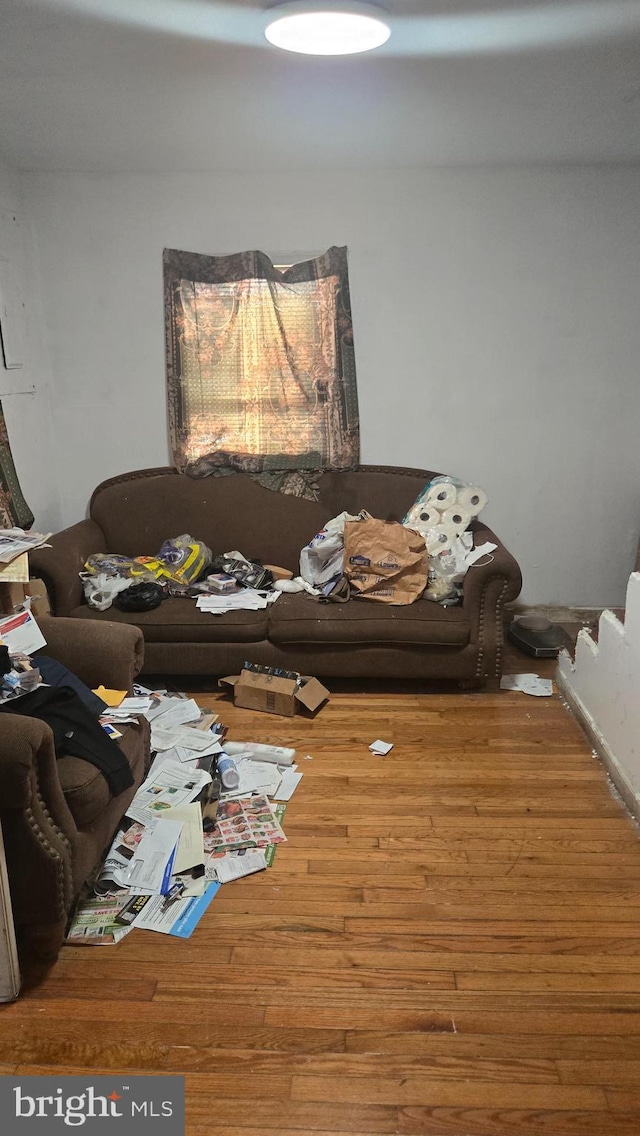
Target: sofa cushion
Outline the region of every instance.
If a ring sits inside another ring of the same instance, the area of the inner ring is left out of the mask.
[[[275,644],[306,643],[382,645],[421,644],[448,647],[462,647],[469,643],[470,635],[469,623],[461,607],[445,608],[428,600],[419,600],[410,605],[393,606],[362,599],[351,599],[344,604],[322,603],[307,594],[285,594],[271,608],[269,615],[269,640]]]
[[[181,642],[257,642],[267,639],[268,609],[258,610],[241,609],[218,615],[202,612],[197,608],[195,598],[166,598],[159,607],[149,611],[137,612],[122,612],[112,606],[104,612],[99,612],[84,603],[71,612],[72,617],[133,624],[141,629],[147,642]]]
[[[77,757],[63,756],[57,760],[57,772],[65,799],[78,829],[85,830],[104,813],[113,798],[106,779],[97,767],[89,762]],[[142,771],[148,752],[148,729],[144,721],[136,725],[122,725],[122,738],[117,741],[128,760],[136,783],[141,779],[139,775]]]

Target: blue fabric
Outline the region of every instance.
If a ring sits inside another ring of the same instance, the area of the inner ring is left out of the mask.
[[[107,704],[90,690],[82,681],[65,667],[57,661],[44,655],[36,654],[31,657],[33,665],[39,669],[42,682],[52,686],[66,686],[71,688],[96,718],[107,708]]]

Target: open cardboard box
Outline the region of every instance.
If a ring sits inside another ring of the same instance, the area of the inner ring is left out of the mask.
[[[46,587],[43,581],[38,579],[30,579],[26,582],[0,580],[0,614],[10,615],[23,605],[26,597],[31,597],[31,610],[34,616],[38,619],[50,614],[50,606]]]
[[[299,685],[294,679],[247,670],[243,670],[240,675],[228,676],[219,680],[219,684],[223,689],[232,689],[235,706],[291,717],[300,711],[314,714],[330,696],[330,692],[314,677],[300,676],[303,682]]]

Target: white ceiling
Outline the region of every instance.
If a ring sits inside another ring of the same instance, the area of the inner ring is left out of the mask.
[[[22,169],[154,172],[427,166],[432,164],[636,160],[640,157],[640,0],[388,0],[392,37],[384,47],[369,55],[324,59],[280,52],[263,41],[264,10],[255,0],[0,0],[0,159]]]

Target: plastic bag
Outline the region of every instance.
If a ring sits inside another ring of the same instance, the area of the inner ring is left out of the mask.
[[[430,550],[429,538],[433,539],[433,533],[427,533],[427,547],[430,551],[429,560],[429,579],[424,594],[425,598],[446,606],[458,603],[461,598],[463,581],[469,566],[467,559],[473,547],[473,534],[465,531],[460,537],[451,538],[445,549],[439,551],[432,545]]]
[[[448,476],[438,476],[426,485],[403,519],[402,523],[425,535],[429,530],[436,529],[440,537],[440,543],[446,543],[444,538],[458,536],[468,528],[471,522],[487,504],[487,495],[481,488]]]
[[[122,611],[130,611],[139,612],[154,609],[160,605],[164,597],[164,588],[159,583],[153,582],[135,583],[131,582],[127,588],[116,596],[113,602],[115,607]]]
[[[154,579],[153,574],[147,571],[145,567],[137,560],[117,554],[94,554],[87,559],[84,566],[84,572],[80,576],[103,574],[109,577],[125,578],[129,581],[134,580],[138,582],[150,581]]]
[[[344,512],[333,518],[312,539],[300,552],[300,577],[315,587],[320,587],[343,573],[344,561],[344,533],[345,523],[360,520],[368,515],[363,510],[358,516]]]
[[[201,541],[196,540],[188,534],[183,535],[164,541],[158,553],[158,558],[166,564],[168,570],[166,574],[181,583],[189,584],[195,582],[211,562],[212,556],[211,550]]]
[[[166,540],[162,545],[157,556],[138,556],[135,562],[141,565],[150,573],[150,578],[162,582],[169,582],[173,585],[187,586],[195,582],[208,568],[211,561],[211,551],[203,542],[196,540],[187,533],[177,537]]]
[[[273,576],[270,570],[258,563],[250,561],[238,554],[237,558],[231,554],[223,554],[212,558],[211,567],[215,573],[223,573],[234,578],[238,584],[257,590],[270,587],[273,582]]]
[[[94,574],[80,573],[83,584],[85,598],[88,605],[100,611],[107,610],[118,594],[129,588],[133,582],[130,578],[100,572]]]
[[[94,554],[87,559],[84,566],[84,571],[79,574],[82,581],[86,602],[96,610],[103,611],[108,609],[117,595],[134,583],[153,582],[154,578],[142,565],[130,558],[115,554]]]

